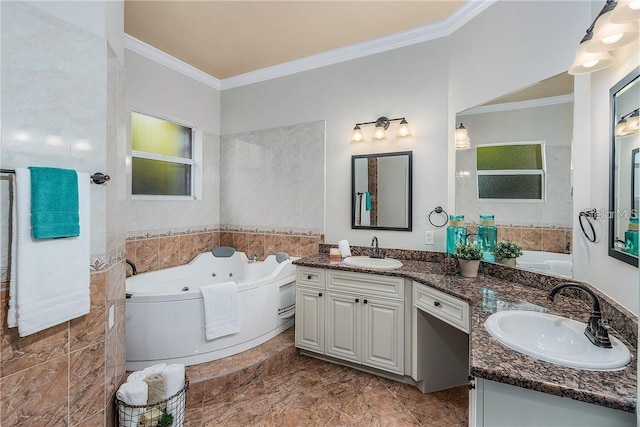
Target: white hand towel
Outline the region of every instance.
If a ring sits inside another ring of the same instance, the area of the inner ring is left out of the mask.
[[[134,381],[132,382],[126,382],[121,385],[116,394],[117,398],[128,405],[146,405],[148,396],[148,387],[146,383],[142,381]],[[119,422],[119,426],[123,427],[137,427],[140,416],[144,410],[144,408],[131,408],[120,405],[118,409]]]
[[[237,285],[233,282],[225,282],[223,283],[199,287],[203,297],[204,306],[205,328],[205,335],[207,340],[211,340],[223,336],[240,332],[240,323],[238,307],[238,296]]]
[[[339,248],[342,258],[350,257],[351,253],[349,244],[347,240],[339,240],[338,243]]]
[[[77,173],[78,179],[80,233],[78,237],[36,240],[32,239],[30,219],[31,212],[31,194],[30,173],[29,169],[16,169],[16,214],[14,218],[17,228],[15,248],[18,249],[12,255],[12,264],[15,260],[10,289],[9,325],[17,325],[21,337],[26,336],[89,313],[90,308],[90,201],[89,174]]]
[[[165,380],[165,389],[166,399],[174,395],[180,391],[184,385],[185,379],[185,366],[182,364],[172,364],[167,366],[163,372]],[[174,397],[167,402],[166,412],[173,415],[173,420],[172,427],[182,427],[184,423],[185,411],[185,405],[186,401],[184,392],[179,395]]]

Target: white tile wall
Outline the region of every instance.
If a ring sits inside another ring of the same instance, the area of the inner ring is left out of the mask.
[[[220,222],[222,227],[312,231],[316,233],[324,233],[324,183],[325,151],[325,121],[317,121],[290,126],[221,136],[221,163]]]

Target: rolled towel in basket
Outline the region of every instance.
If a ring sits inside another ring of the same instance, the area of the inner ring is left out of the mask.
[[[185,379],[185,366],[182,364],[171,364],[166,367],[163,372],[165,383],[165,394],[166,398],[173,396],[177,393],[184,387]],[[184,422],[186,398],[185,400],[186,393],[182,393],[167,401],[166,412],[173,415],[173,420],[172,427],[182,427]]]
[[[146,377],[145,373],[141,371],[135,371],[128,376],[127,381],[127,382],[140,381],[144,381],[144,380]]]
[[[160,363],[147,367],[142,370],[142,373],[147,377],[154,374],[161,374],[166,367],[167,365],[164,363]]]
[[[133,406],[146,405],[148,396],[148,384],[142,381],[124,382],[119,388],[116,394],[116,397],[125,404],[125,405],[118,405],[119,425],[121,427],[137,427],[140,415],[144,410],[144,408],[132,408],[126,405],[131,405]]]

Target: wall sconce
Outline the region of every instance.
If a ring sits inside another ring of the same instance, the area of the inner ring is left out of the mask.
[[[372,122],[357,123],[354,128],[350,142],[355,143],[364,141],[365,139],[360,126],[371,125],[376,125],[372,137],[373,140],[386,140],[386,132],[391,122],[400,121],[396,135],[396,139],[410,137],[411,133],[408,126],[408,123],[404,117],[392,119],[382,116],[377,119],[376,121]]]
[[[467,131],[462,122],[456,129],[455,132],[455,149],[469,149],[471,145],[470,144],[470,139],[468,135]]]
[[[568,72],[573,75],[595,72],[603,69],[613,64],[615,60],[609,52],[634,41],[638,38],[639,28],[635,20],[640,19],[640,0],[622,0],[619,5],[615,0],[607,0],[605,5],[586,32],[578,47],[574,61]]]
[[[633,135],[640,133],[640,109],[637,109],[622,117],[618,122],[615,127],[615,136],[618,137]]]

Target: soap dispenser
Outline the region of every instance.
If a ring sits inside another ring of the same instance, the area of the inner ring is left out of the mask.
[[[494,215],[482,215],[481,213],[479,224],[477,228],[477,243],[483,254],[483,260],[494,262],[495,260],[495,249],[497,242],[497,228],[495,225]]]
[[[638,217],[633,217],[629,219],[629,224],[628,229],[625,233],[625,248],[627,252],[635,256],[638,256],[638,235],[639,221]]]
[[[450,215],[449,218],[450,224],[447,228],[447,234],[446,243],[447,253],[450,257],[455,250],[455,246],[459,243],[466,243],[467,233],[466,227],[463,224],[464,219],[464,215]]]

